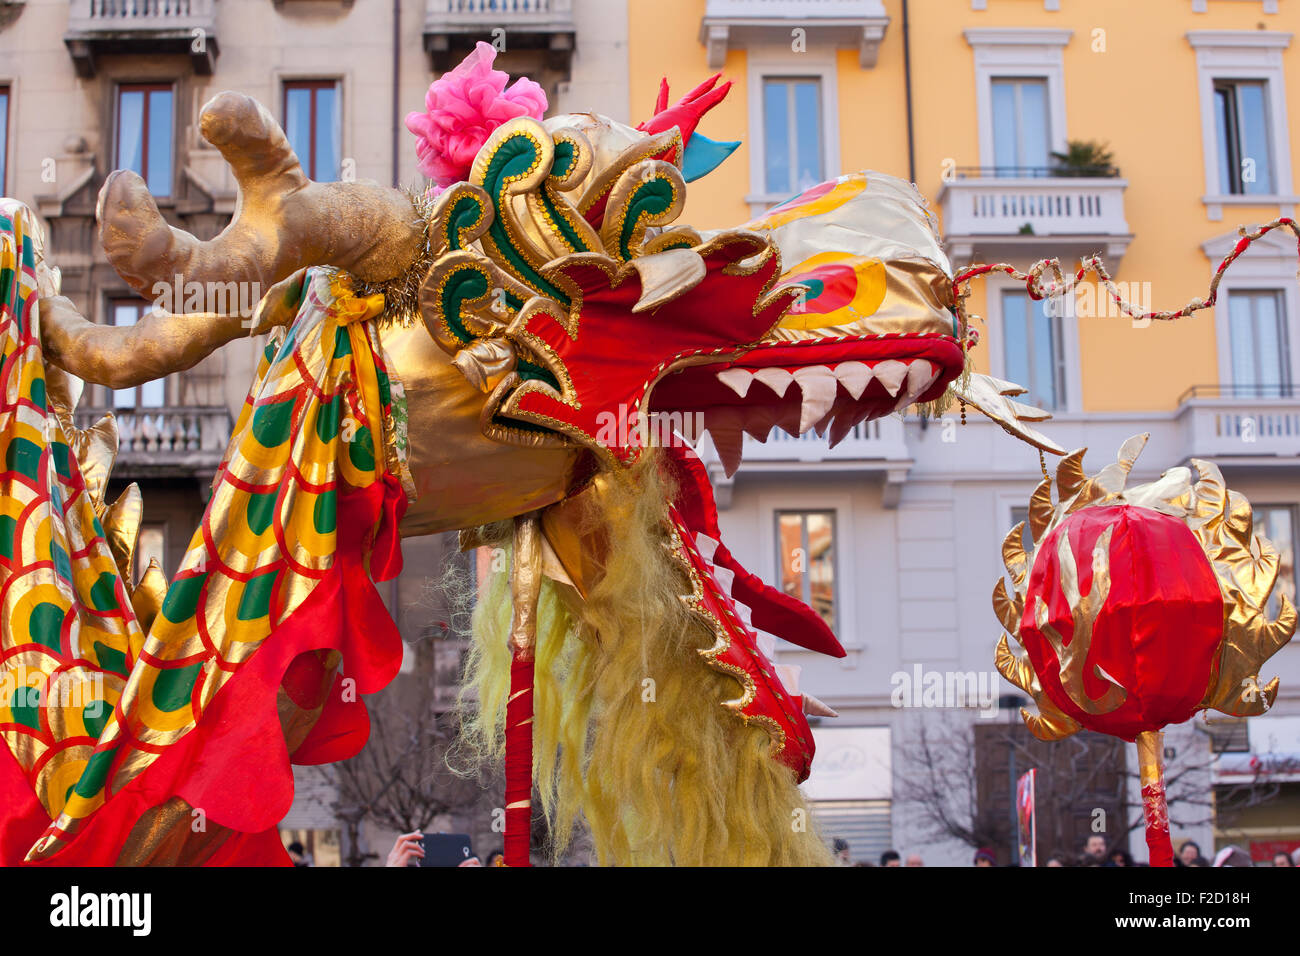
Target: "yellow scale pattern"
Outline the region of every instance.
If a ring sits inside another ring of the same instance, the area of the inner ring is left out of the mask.
[[[365,488],[395,466],[382,429],[393,413],[386,368],[374,323],[361,320],[339,297],[339,281],[323,270],[313,270],[293,325],[273,333],[238,419],[201,524],[197,529],[93,752],[64,774],[74,785],[59,817],[28,856],[35,859],[53,854],[78,832],[98,808],[195,727],[216,694],[288,615],[301,605],[334,561],[339,495],[349,488]]]

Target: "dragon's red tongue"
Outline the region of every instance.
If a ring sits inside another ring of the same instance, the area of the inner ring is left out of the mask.
[[[825,621],[809,606],[762,581],[758,576],[746,570],[722,542],[714,497],[704,464],[687,445],[676,443],[667,450],[678,492],[674,503],[682,534],[690,536],[695,545],[721,575],[723,584],[733,602],[740,606],[735,611],[752,626],[802,647],[841,659],[847,654]]]

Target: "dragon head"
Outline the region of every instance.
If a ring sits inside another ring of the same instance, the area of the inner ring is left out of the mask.
[[[431,337],[484,398],[477,422],[489,439],[526,448],[581,448],[593,471],[631,467],[653,448],[661,448],[675,481],[670,514],[673,550],[693,587],[686,601],[707,619],[718,643],[701,651],[711,665],[736,676],[744,688],[733,709],[771,729],[776,751],[803,777],[813,751],[795,675],[773,668],[771,643],[759,630],[838,657],[845,653],[818,614],[750,575],[722,544],[707,474],[687,441],[707,427],[730,472],[737,466],[745,432],[763,441],[774,426],[798,435],[815,430],[838,442],[857,424],[939,397],[962,370],[965,356],[956,332],[947,263],[924,204],[914,189],[888,176],[857,174],[811,189],[744,227],[705,234],[674,223],[686,199],[679,128],[646,134],[592,114],[537,121],[521,117],[497,128],[477,155],[468,181],[442,192],[428,213],[438,254],[419,291],[420,316]],[[578,582],[583,562],[576,551],[558,556]],[[577,538],[551,533],[553,543]]]

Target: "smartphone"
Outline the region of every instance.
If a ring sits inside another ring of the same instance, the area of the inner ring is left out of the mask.
[[[471,839],[468,834],[435,833],[422,836],[421,844],[425,855],[419,864],[423,867],[457,867],[472,856]]]

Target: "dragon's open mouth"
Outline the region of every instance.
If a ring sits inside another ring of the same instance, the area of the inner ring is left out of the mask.
[[[762,442],[775,427],[797,436],[813,431],[838,444],[859,423],[938,398],[961,371],[964,359],[952,310],[953,296],[947,261],[920,196],[907,184],[874,174],[854,174],[813,187],[746,226],[779,248],[783,270],[778,285],[802,290],[776,326],[737,358],[683,368],[659,382],[650,401],[651,412],[680,414],[688,439],[697,424],[707,428],[729,475],[738,467],[745,433]]]
[[[690,366],[663,379],[653,391],[650,410],[680,425],[685,437],[694,441],[699,425],[708,431],[729,475],[739,466],[744,434],[764,442],[774,427],[796,436],[814,431],[836,444],[862,422],[938,398],[962,369],[963,353],[955,338],[937,333],[848,336],[760,344],[739,358],[718,363]]]

